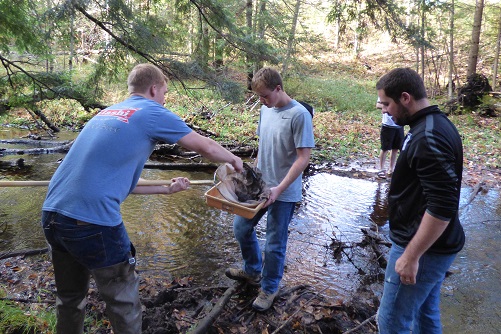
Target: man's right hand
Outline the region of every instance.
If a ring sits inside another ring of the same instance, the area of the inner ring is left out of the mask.
[[[234,161],[231,162],[231,164],[235,170],[236,172],[241,173],[243,170],[243,163],[242,159],[236,156],[234,156]]]

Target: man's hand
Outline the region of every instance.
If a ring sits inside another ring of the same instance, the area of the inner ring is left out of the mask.
[[[235,158],[231,163],[232,166],[237,173],[241,173],[243,170],[243,163],[242,159],[236,156],[235,157]]]
[[[165,187],[169,187],[170,193],[169,191],[170,194],[181,191],[185,190],[189,187],[190,183],[189,179],[184,177],[177,177],[170,180],[172,181],[171,185]]]
[[[404,252],[400,258],[396,261],[395,270],[400,276],[401,280],[404,284],[416,284],[416,278],[419,267],[419,260],[421,257],[432,245],[436,241],[446,228],[449,222],[432,216],[426,211],[422,219],[418,230],[412,239],[406,247]]]
[[[406,257],[405,253],[396,261],[395,268],[396,273],[400,276],[401,282],[404,284],[411,285],[416,284],[416,276],[418,271],[419,265],[418,260],[412,260]]]
[[[274,187],[270,188],[270,194],[267,200],[263,206],[264,209],[274,203],[281,193],[281,192],[278,187]]]

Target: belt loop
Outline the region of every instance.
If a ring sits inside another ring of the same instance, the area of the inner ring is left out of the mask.
[[[130,249],[128,261],[130,265],[134,265],[136,264],[135,253],[136,255],[136,250],[134,246],[131,241],[130,245],[131,251]]]

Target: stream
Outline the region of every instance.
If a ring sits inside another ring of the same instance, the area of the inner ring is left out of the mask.
[[[320,173],[304,178],[303,201],[297,208],[290,229],[285,273],[282,285],[310,284],[330,297],[342,299],[357,291],[370,278],[370,286],[377,298],[382,293],[380,271],[365,248],[356,247],[346,248],[339,254],[330,247],[334,241],[354,245],[363,239],[362,229],[378,231],[385,239],[388,233],[386,197],[389,185],[388,180],[373,180],[350,178],[327,173]],[[129,235],[137,250],[138,270],[169,280],[175,277],[192,277],[195,284],[204,285],[229,284],[223,270],[230,266],[239,266],[241,257],[232,230],[232,215],[206,205],[204,194],[211,186],[193,185],[186,191],[167,196],[161,195],[130,195],[123,204],[122,213]],[[453,274],[445,280],[442,291],[442,319],[445,333],[501,333],[501,257],[498,253],[501,239],[501,195],[498,189],[487,189],[478,193],[470,203],[473,188],[463,187],[461,201],[461,218],[467,237],[465,248],[458,255],[450,270]],[[39,225],[40,211],[46,191],[46,187],[0,187],[0,253],[47,247]],[[9,168],[0,169],[0,180],[49,180],[63,154],[23,155],[25,169]],[[193,180],[212,179],[214,175],[202,172],[171,171],[145,168],[142,177],[146,179],[169,179],[176,176],[185,176]],[[0,131],[0,139],[20,137],[16,130]],[[0,161],[13,163],[22,156],[0,156]],[[257,227],[258,238],[264,243],[263,220]],[[0,143],[0,149],[8,147]]]

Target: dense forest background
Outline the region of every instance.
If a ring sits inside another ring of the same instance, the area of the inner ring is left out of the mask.
[[[419,0],[205,0],[90,0],[46,1],[30,0],[13,1],[0,0],[0,114],[23,108],[36,115],[43,116],[43,100],[74,100],[87,112],[91,113],[114,102],[110,90],[125,87],[125,77],[135,63],[148,62],[158,65],[170,78],[176,90],[188,95],[198,90],[210,90],[223,100],[235,103],[245,101],[249,81],[254,71],[264,65],[275,66],[287,78],[315,76],[328,78],[343,73],[374,81],[387,70],[397,66],[408,66],[417,70],[423,77],[432,98],[445,97],[449,100],[460,98],[458,91],[472,75],[480,75],[486,85],[485,91],[497,90],[498,82],[498,64],[501,29],[501,8],[498,0],[453,0],[441,1]],[[309,100],[315,100],[315,92],[308,92]],[[320,111],[328,111],[332,106],[322,106]]]

